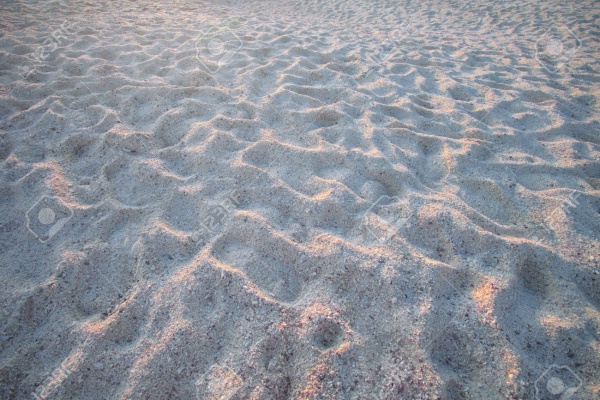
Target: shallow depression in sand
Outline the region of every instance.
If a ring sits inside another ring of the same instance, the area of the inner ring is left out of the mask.
[[[434,1],[285,0],[281,1],[46,1],[14,0],[0,3],[0,398],[223,399],[469,399],[598,398],[600,389],[599,314],[600,188],[598,7],[594,1]]]

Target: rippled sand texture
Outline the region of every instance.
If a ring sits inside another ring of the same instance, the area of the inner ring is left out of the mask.
[[[0,399],[519,399],[600,398],[600,126],[598,109],[600,92],[600,8],[595,1],[279,1],[7,1],[0,3]]]

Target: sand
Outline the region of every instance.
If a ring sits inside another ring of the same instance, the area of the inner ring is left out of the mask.
[[[0,5],[0,399],[39,399],[600,399],[600,76],[600,7],[596,1],[291,1],[54,1],[4,0]]]

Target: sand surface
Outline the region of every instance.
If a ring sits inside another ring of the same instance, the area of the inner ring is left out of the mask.
[[[0,399],[315,399],[600,399],[600,4],[596,1],[359,1],[355,0],[211,1],[58,1],[2,0],[0,8]]]

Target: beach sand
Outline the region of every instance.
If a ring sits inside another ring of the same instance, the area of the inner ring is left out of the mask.
[[[594,1],[358,1],[354,0],[250,1],[56,1],[4,0],[0,6],[0,399],[376,399],[600,399],[600,5]]]

